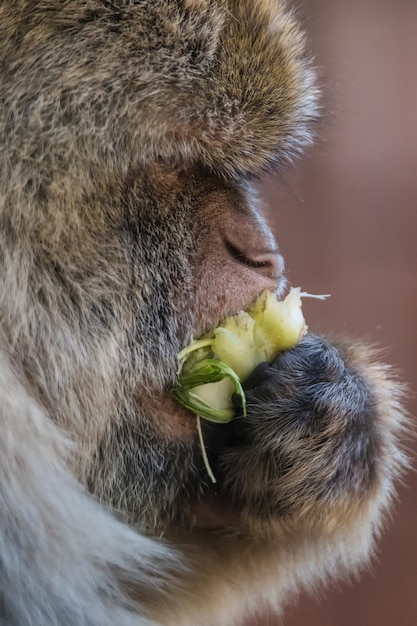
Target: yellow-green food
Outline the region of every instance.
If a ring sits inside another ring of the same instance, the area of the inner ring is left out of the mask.
[[[178,354],[180,366],[177,386],[171,391],[181,403],[201,417],[214,422],[225,423],[232,420],[235,415],[232,403],[232,397],[234,393],[240,394],[245,412],[244,394],[241,384],[260,363],[273,360],[281,351],[295,346],[307,330],[301,307],[301,289],[291,289],[284,301],[278,301],[271,292],[264,292],[247,311],[241,311],[235,315],[224,320],[211,334],[191,343]]]
[[[227,423],[234,419],[235,413],[231,399],[235,393],[240,394],[243,414],[246,415],[246,401],[244,392],[241,384],[260,363],[273,361],[280,352],[295,346],[303,335],[307,333],[307,328],[301,308],[301,297],[310,295],[301,292],[300,288],[292,288],[284,301],[278,301],[271,292],[264,292],[247,311],[241,311],[235,315],[226,319],[208,335],[191,343],[179,353],[178,384],[172,389],[172,393],[179,402],[196,414],[198,430],[205,467],[213,483],[217,481],[210,467],[203,439],[200,418],[219,423]],[[322,299],[327,296],[312,296]]]

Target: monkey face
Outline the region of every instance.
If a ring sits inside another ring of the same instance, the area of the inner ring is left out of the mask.
[[[227,181],[198,168],[182,170],[160,162],[115,180],[104,177],[88,195],[81,188],[79,197],[59,195],[62,204],[51,229],[47,202],[32,228],[30,239],[38,270],[30,276],[31,285],[25,296],[37,321],[35,336],[29,328],[19,339],[24,356],[21,366],[41,405],[79,442],[81,454],[73,459],[73,470],[90,491],[134,522],[151,531],[198,526],[231,529],[268,536],[314,528],[328,531],[345,525],[385,494],[403,460],[396,441],[402,422],[398,388],[365,351],[334,346],[312,336],[274,362],[266,379],[248,391],[248,417],[237,419],[229,428],[204,425],[207,449],[219,480],[214,493],[206,474],[196,428],[195,416],[175,402],[169,391],[176,377],[178,351],[191,339],[215,327],[224,318],[248,307],[264,289],[283,291],[283,262],[275,241],[259,211],[257,198],[248,183]],[[42,371],[35,365],[43,353],[44,359]],[[50,199],[56,212],[57,196]]]
[[[122,624],[137,623],[121,587],[139,596],[138,620],[161,624],[236,624],[263,599],[276,608],[301,580],[303,587],[345,568],[351,571],[366,558],[404,458],[398,440],[407,417],[401,406],[401,387],[366,347],[309,336],[265,367],[261,376],[247,384],[247,415],[224,427],[204,424],[204,441],[219,483],[213,489],[205,469],[194,415],[175,402],[169,391],[176,378],[178,353],[186,344],[253,302],[266,289],[283,292],[283,263],[275,241],[263,219],[250,181],[296,157],[313,138],[312,123],[318,118],[316,77],[293,13],[279,0],[24,1],[0,3],[0,55],[1,73],[0,142],[4,158],[0,172],[0,415],[1,431],[0,532],[6,556],[1,561],[2,596],[0,614],[7,622]],[[185,564],[159,541],[162,535]],[[101,504],[89,498],[79,483]]]
[[[304,55],[303,39],[280,3],[264,2],[254,11],[248,3],[232,3],[233,20],[219,6],[214,14],[203,11],[202,20],[213,20],[212,26],[195,32],[194,14],[169,3],[154,14],[139,2],[131,16],[135,26],[118,31],[124,50],[136,51],[149,64],[125,63],[123,55],[114,54],[109,69],[94,73],[98,48],[115,36],[108,19],[97,20],[81,6],[77,28],[97,26],[95,47],[85,35],[61,37],[52,57],[48,37],[36,36],[42,21],[21,20],[31,37],[40,42],[35,64],[23,48],[19,53],[19,72],[11,68],[7,94],[23,93],[16,110],[19,124],[5,135],[22,163],[5,184],[9,206],[19,208],[4,215],[5,241],[3,255],[19,276],[10,299],[3,301],[3,331],[13,349],[12,357],[31,396],[79,445],[80,455],[73,458],[74,473],[99,499],[114,506],[146,528],[161,529],[190,522],[195,507],[209,491],[193,415],[175,403],[168,392],[176,377],[178,351],[189,341],[216,326],[220,320],[248,306],[264,289],[283,291],[283,263],[275,241],[260,214],[248,178],[296,153],[311,137],[309,123],[316,115],[314,76]],[[273,364],[272,376],[253,397],[250,414],[231,428],[207,428],[208,449],[221,477],[217,498],[231,502],[239,520],[301,520],[331,519],[319,511],[337,508],[334,502],[362,501],[388,477],[382,466],[397,465],[395,424],[401,424],[398,389],[381,369],[372,369],[365,356],[334,356],[335,370],[354,371],[356,384],[346,382],[345,374],[322,388],[326,403],[313,392],[324,375],[332,350],[317,340],[308,350],[322,354],[313,366],[303,347],[292,352],[291,382],[279,383],[286,359]],[[190,50],[207,50],[197,79],[194,56],[182,57],[187,36]],[[161,79],[162,67],[179,78],[172,92]],[[143,75],[155,76],[161,92],[143,86]],[[51,32],[62,27],[59,9],[51,16]],[[48,60],[48,88],[43,86],[44,58]],[[185,29],[177,39],[171,34],[174,22]],[[133,34],[158,32],[162,41]],[[35,72],[28,92],[22,77]],[[67,68],[65,87],[62,83],[62,58]],[[141,85],[137,101],[131,85]],[[298,395],[290,390],[299,383]]]
[[[225,317],[247,307],[264,289],[283,291],[283,263],[277,245],[257,207],[256,197],[247,184],[230,183],[200,170],[183,172],[160,163],[132,176],[118,194],[110,187],[103,223],[116,253],[111,271],[119,277],[118,287],[104,282],[101,300],[105,304],[100,320],[94,308],[95,330],[107,335],[123,347],[111,375],[117,383],[102,436],[84,443],[92,452],[84,469],[87,485],[99,498],[116,506],[137,523],[152,529],[220,528],[264,536],[310,531],[333,532],[366,512],[374,495],[386,490],[386,463],[393,477],[402,461],[396,447],[396,429],[401,422],[397,387],[386,379],[380,366],[367,365],[366,351],[347,350],[312,335],[274,362],[261,381],[247,390],[248,415],[225,427],[204,425],[207,448],[219,482],[214,491],[206,475],[194,415],[176,403],[168,391],[176,378],[177,352],[191,339],[215,327]],[[384,422],[376,407],[389,403],[389,420]],[[103,235],[97,237],[92,255],[101,256]],[[118,325],[112,328],[107,319],[110,310]]]
[[[195,416],[174,401],[169,391],[175,380],[178,352],[190,339],[210,330],[226,317],[246,307],[266,289],[283,291],[283,261],[275,241],[257,207],[258,201],[248,184],[227,182],[200,170],[177,171],[167,165],[158,164],[134,175],[118,194],[111,187],[108,191],[108,213],[105,217],[112,226],[106,229],[113,241],[112,248],[120,251],[112,269],[120,277],[116,295],[113,288],[104,290],[101,301],[106,302],[101,321],[103,332],[110,331],[107,312],[111,310],[118,321],[116,331],[124,346],[122,369],[114,375],[123,379],[124,397],[116,402],[104,438],[100,439],[90,467],[86,468],[88,485],[100,497],[135,515],[142,515],[144,498],[152,498],[152,523],[160,524],[168,512],[170,519],[190,520],[190,507],[207,489],[207,478],[202,462],[200,445],[197,440]],[[96,238],[95,249],[99,252],[101,236]],[[104,465],[96,459],[111,459]]]

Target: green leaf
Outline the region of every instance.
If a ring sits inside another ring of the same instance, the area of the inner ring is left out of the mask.
[[[234,409],[217,409],[212,407],[201,400],[197,396],[193,396],[190,391],[182,388],[174,388],[171,392],[172,394],[181,404],[194,413],[207,420],[215,423],[224,424],[232,421],[235,415]]]
[[[190,344],[178,353],[178,359],[180,362],[185,360],[192,353],[203,348],[210,348],[213,343],[213,338],[206,338],[191,342]]]
[[[182,404],[191,411],[205,419],[217,423],[229,423],[235,416],[235,412],[233,408],[229,408],[221,409],[211,406],[196,395],[191,392],[194,388],[204,384],[218,382],[227,377],[232,381],[235,392],[241,395],[244,415],[246,415],[246,401],[244,392],[238,376],[229,366],[217,359],[204,359],[189,369],[180,372],[178,383],[180,383],[171,390],[172,395]]]
[[[231,369],[220,361],[211,358],[209,359],[204,359],[190,368],[181,371],[178,379],[181,386],[187,389],[200,385],[210,383],[217,382],[228,376],[232,378],[237,376]]]

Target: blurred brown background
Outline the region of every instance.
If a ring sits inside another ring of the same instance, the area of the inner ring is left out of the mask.
[[[286,272],[290,283],[312,293],[332,293],[327,302],[305,301],[304,308],[310,328],[324,332],[341,331],[356,337],[364,337],[388,347],[386,360],[398,366],[411,389],[408,409],[417,417],[417,37],[417,1],[412,0],[305,0],[301,8],[310,37],[312,49],[325,86],[324,111],[320,143],[294,171],[284,172],[282,181],[276,177],[267,181],[264,194],[270,205],[268,214],[286,261]],[[380,542],[372,573],[364,573],[360,582],[330,589],[325,598],[313,599],[303,595],[297,605],[288,607],[282,620],[264,617],[255,622],[259,626],[417,626],[417,474],[409,473],[399,495],[393,518]]]

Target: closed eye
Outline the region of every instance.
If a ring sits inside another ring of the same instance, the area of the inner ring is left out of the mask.
[[[247,257],[244,253],[229,242],[225,240],[225,246],[227,250],[231,257],[240,263],[248,267],[257,269],[258,268],[270,267],[272,263],[268,260],[254,260]]]

